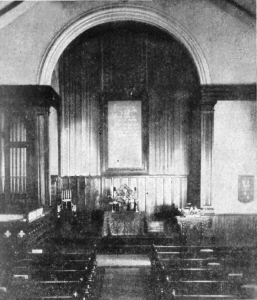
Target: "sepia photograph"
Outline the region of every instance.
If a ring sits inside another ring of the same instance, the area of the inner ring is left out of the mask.
[[[228,300],[257,300],[257,109],[256,86],[256,0],[114,0],[0,1],[0,300]]]

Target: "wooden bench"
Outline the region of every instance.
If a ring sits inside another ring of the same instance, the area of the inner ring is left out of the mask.
[[[79,297],[81,299],[92,293],[96,274],[96,250],[91,248],[91,250],[78,253],[71,252],[65,253],[56,252],[52,253],[48,250],[40,249],[31,249],[22,260],[17,261],[13,269],[12,279],[8,286],[8,292],[11,299],[19,300],[38,299],[71,299]]]
[[[156,292],[157,299],[169,299],[173,296],[173,299],[238,299],[246,295],[250,295],[254,289],[243,288],[245,279],[244,273],[249,265],[249,256],[244,255],[252,249],[236,249],[228,247],[214,247],[212,248],[199,246],[153,245],[150,257],[152,266],[151,273],[153,285]],[[241,257],[244,258],[240,262],[235,265],[236,260]]]

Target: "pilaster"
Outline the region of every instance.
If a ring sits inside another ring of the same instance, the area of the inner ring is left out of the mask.
[[[217,102],[217,100],[209,95],[208,91],[202,90],[201,109],[201,189],[200,193],[201,207],[204,208],[212,208],[212,160],[213,138],[214,116],[214,107]]]

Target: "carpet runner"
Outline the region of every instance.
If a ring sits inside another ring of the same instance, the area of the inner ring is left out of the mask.
[[[149,288],[150,266],[150,262],[148,257],[144,255],[98,255],[97,258],[98,268],[104,268],[104,274],[102,283],[100,300],[138,300],[151,299]]]

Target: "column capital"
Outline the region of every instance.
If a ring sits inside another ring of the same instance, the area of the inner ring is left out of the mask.
[[[205,99],[203,101],[207,100],[214,101],[239,101],[237,100],[244,101],[256,101],[256,85],[255,83],[253,84],[214,84],[202,85],[201,88],[201,95],[202,99]]]
[[[204,98],[202,97],[201,101],[200,102],[200,108],[202,112],[212,113],[214,112],[214,108],[217,102],[217,100]]]
[[[202,111],[211,112],[215,111],[214,110],[214,107],[216,104],[219,98],[219,91],[217,94],[217,90],[215,90],[214,91],[213,86],[202,86],[201,88],[201,92],[200,107]]]

